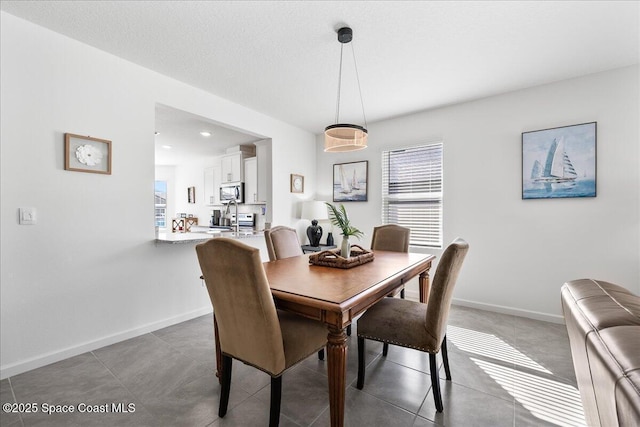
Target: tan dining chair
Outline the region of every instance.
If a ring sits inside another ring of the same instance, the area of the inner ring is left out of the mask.
[[[405,227],[394,224],[387,224],[380,226],[374,227],[372,236],[371,249],[374,250],[381,250],[399,252],[409,252],[410,233],[410,229]],[[400,298],[405,299],[405,289],[403,285],[399,290]],[[383,354],[385,357],[388,353],[388,343],[383,343]],[[398,291],[395,291],[391,296],[397,295]]]
[[[384,298],[366,311],[358,321],[358,371],[357,388],[362,389],[364,385],[365,371],[365,338],[386,343],[414,349],[429,353],[430,373],[435,404],[437,412],[443,412],[443,406],[440,389],[436,356],[441,350],[447,380],[451,380],[446,344],[446,330],[453,292],[462,264],[469,247],[468,243],[459,237],[445,249],[436,269],[427,304],[423,303],[395,298]]]
[[[265,230],[264,234],[269,257],[270,261],[287,258],[295,256],[303,255],[303,251],[296,230],[292,228],[284,226],[276,226],[272,228]],[[318,357],[320,360],[324,360],[324,349],[318,350]]]
[[[399,252],[409,252],[410,232],[410,228],[405,227],[394,224],[387,224],[380,226],[374,227],[372,236],[371,249],[374,250],[381,250]],[[405,291],[403,286],[400,291],[400,296],[403,300],[405,297]]]
[[[222,357],[222,371],[219,416],[224,417],[227,411],[231,384],[232,360],[237,359],[270,375],[271,383],[270,426],[277,426],[279,422],[282,380],[282,376],[285,371],[325,346],[327,341],[327,329],[323,323],[276,309],[258,249],[233,239],[220,237],[211,239],[196,246],[197,255],[214,311]]]
[[[284,226],[276,226],[272,228],[265,230],[264,233],[268,254],[270,261],[287,258],[295,256],[303,255],[303,251],[296,230],[292,228]]]

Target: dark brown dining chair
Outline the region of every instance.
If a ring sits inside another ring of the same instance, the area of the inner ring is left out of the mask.
[[[446,330],[453,292],[460,269],[469,247],[468,243],[459,237],[445,249],[436,269],[427,304],[423,303],[395,298],[384,298],[366,311],[358,321],[358,371],[357,388],[362,389],[364,385],[365,371],[365,339],[369,339],[414,349],[429,353],[429,361],[433,395],[437,412],[443,412],[443,406],[440,389],[436,356],[442,348],[442,357],[447,380],[451,380],[446,344]]]
[[[284,226],[276,226],[272,228],[265,230],[264,234],[270,262],[271,261],[287,258],[295,256],[303,255],[303,251],[299,241],[298,235],[295,229]],[[319,360],[324,360],[324,348],[317,352]]]
[[[237,359],[270,375],[271,383],[270,426],[277,426],[279,422],[282,380],[282,376],[285,371],[325,346],[327,341],[327,329],[323,323],[276,309],[258,249],[233,239],[219,237],[196,246],[197,255],[214,311],[222,357],[222,371],[219,416],[224,417],[227,411],[231,384],[232,360]]]

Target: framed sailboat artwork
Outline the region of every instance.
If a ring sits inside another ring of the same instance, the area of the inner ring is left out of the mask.
[[[596,156],[597,122],[580,124],[527,132],[522,132],[522,199],[528,199],[591,197],[596,197]]]
[[[333,202],[362,201],[367,201],[368,162],[369,161],[358,161],[360,162],[342,163],[333,165]]]

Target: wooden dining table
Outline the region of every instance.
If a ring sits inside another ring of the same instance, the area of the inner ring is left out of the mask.
[[[429,290],[429,272],[435,255],[426,254],[380,251],[374,251],[374,261],[346,269],[314,265],[309,264],[309,254],[264,263],[264,268],[277,308],[323,322],[328,327],[327,362],[331,426],[340,427],[344,425],[344,412],[346,381],[347,351],[347,339],[346,328],[365,310],[406,284],[411,279],[419,275],[420,301],[427,302]],[[216,336],[216,351],[219,356],[219,347]]]

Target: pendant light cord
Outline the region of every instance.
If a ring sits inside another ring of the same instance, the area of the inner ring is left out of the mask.
[[[341,43],[340,62],[339,70],[338,87],[337,99],[336,112],[336,117],[334,123],[339,124],[339,117],[341,94],[342,68],[343,66],[343,53],[344,43]],[[355,53],[352,42],[349,42],[351,45],[356,77],[359,93],[365,130],[369,128],[368,127],[365,113],[360,82]]]
[[[352,52],[353,58],[356,75],[356,79],[357,81],[361,105],[365,129],[368,129],[367,121],[366,118],[364,108],[360,83],[355,53],[353,45],[353,41],[351,42]]]
[[[344,45],[345,44],[341,43],[340,64],[339,69],[338,90],[337,97],[336,116],[335,121],[334,123],[338,124],[339,122],[340,99],[341,95],[341,85],[342,75],[343,53],[343,49]]]

